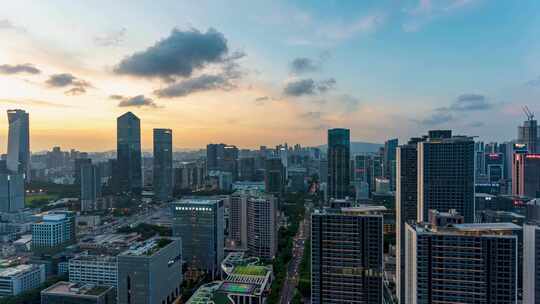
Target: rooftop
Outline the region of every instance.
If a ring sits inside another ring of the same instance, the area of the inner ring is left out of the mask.
[[[180,204],[199,205],[211,205],[216,204],[220,201],[219,199],[201,198],[183,198],[185,199],[178,200],[173,202],[173,204]]]
[[[94,297],[98,297],[105,293],[114,287],[108,286],[101,286],[90,284],[82,285],[75,283],[60,281],[53,285],[42,291],[42,293],[50,294],[69,295],[77,296]]]
[[[267,267],[262,266],[250,265],[244,265],[240,266],[236,266],[231,274],[240,275],[260,276],[264,276],[266,275],[268,271]]]
[[[35,265],[29,264],[23,264],[25,265],[21,265],[4,268],[0,268],[0,277],[13,277],[31,270],[32,269],[39,266]]]
[[[166,247],[169,244],[173,242],[171,239],[163,238],[153,238],[143,242],[139,242],[129,247],[129,249],[123,252],[121,255],[136,256],[151,256],[157,252],[162,248]]]

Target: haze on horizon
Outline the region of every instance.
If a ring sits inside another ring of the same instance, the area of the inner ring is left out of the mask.
[[[0,18],[0,152],[5,153],[8,127],[6,109],[20,108],[30,112],[31,150],[35,152],[58,146],[86,151],[115,150],[116,117],[130,110],[141,119],[143,149],[151,149],[152,128],[172,128],[175,148],[202,148],[211,142],[222,142],[248,148],[281,143],[316,145],[326,143],[326,128],[350,127],[352,140],[380,143],[391,136],[403,139],[425,133],[429,129],[449,128],[458,133],[477,136],[486,141],[514,140],[517,126],[525,118],[520,109],[525,104],[540,116],[540,20],[536,13],[540,8],[539,1],[440,0],[377,1],[236,1],[233,7],[229,1],[160,1],[159,6],[153,1],[38,1],[23,0],[4,3]]]

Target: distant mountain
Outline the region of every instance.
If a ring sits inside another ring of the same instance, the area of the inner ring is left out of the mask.
[[[354,142],[354,141],[350,143],[351,147],[351,155],[365,153],[374,153],[378,151],[384,145],[376,143],[360,142]],[[326,151],[327,149],[327,145],[322,145],[317,147],[322,151]]]

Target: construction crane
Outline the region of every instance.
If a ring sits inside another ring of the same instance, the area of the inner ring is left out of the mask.
[[[527,107],[526,105],[522,107],[522,109],[524,113],[529,121],[534,119],[534,114],[529,110],[528,105]]]

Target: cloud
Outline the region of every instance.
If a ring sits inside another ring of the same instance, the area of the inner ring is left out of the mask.
[[[1,19],[0,22],[0,30],[11,30],[21,32],[26,32],[26,30],[24,27],[18,26],[12,23],[10,20],[6,19]]]
[[[193,93],[204,91],[213,90],[229,90],[236,87],[235,86],[225,75],[211,75],[203,74],[203,75],[178,82],[170,85],[162,89],[157,90],[153,92],[159,97],[166,98],[181,97],[189,95]]]
[[[290,64],[290,68],[292,73],[297,75],[302,74],[314,72],[318,71],[320,67],[318,63],[315,63],[312,59],[304,57],[298,57],[293,60]]]
[[[0,103],[17,105],[30,106],[50,107],[59,108],[70,108],[73,107],[69,105],[59,104],[47,101],[42,100],[28,99],[1,99],[0,97]]]
[[[316,111],[310,111],[308,112],[302,113],[298,115],[301,119],[312,120],[319,120],[322,118],[323,114],[322,112]]]
[[[50,76],[46,83],[49,87],[58,88],[72,87],[63,93],[67,95],[80,95],[86,93],[86,89],[93,87],[91,83],[85,80],[78,78],[71,74],[67,73],[63,73],[59,74],[54,74]]]
[[[491,109],[494,105],[492,103],[488,102],[487,98],[483,95],[475,94],[462,94],[451,104],[449,108],[450,110],[459,112],[464,111],[478,111],[487,110]]]
[[[360,100],[357,98],[351,95],[347,94],[342,94],[336,99],[339,101],[344,105],[346,113],[347,112],[353,112],[357,110],[359,105],[360,105]]]
[[[153,99],[146,97],[143,95],[139,95],[131,97],[128,97],[120,95],[112,95],[108,98],[115,100],[120,100],[119,104],[118,102],[118,107],[145,107],[158,108],[157,104],[153,101]]]
[[[174,28],[169,36],[157,42],[152,46],[143,51],[137,52],[124,58],[113,70],[118,74],[122,74],[140,77],[158,77],[170,81],[175,77],[190,77],[195,70],[198,70],[210,64],[229,62],[231,59],[226,56],[228,52],[227,41],[223,34],[210,27],[205,33],[193,28],[185,31],[182,31]]]
[[[421,120],[417,121],[415,121],[423,125],[430,126],[434,126],[439,125],[450,122],[450,121],[454,120],[454,116],[451,113],[436,111],[429,116]]]
[[[540,76],[537,77],[537,78],[530,80],[525,83],[526,86],[536,87],[540,87]]]
[[[126,28],[121,28],[120,30],[114,31],[100,35],[95,36],[93,40],[96,45],[101,46],[107,47],[114,46],[118,46],[124,41],[126,33]]]
[[[335,79],[331,78],[317,82],[310,78],[291,81],[286,84],[283,91],[285,95],[297,97],[305,95],[314,95],[318,93],[324,93],[329,90],[334,88],[336,83]]]
[[[420,30],[422,27],[436,19],[450,14],[456,11],[470,6],[479,0],[439,0],[435,1],[431,0],[419,0],[416,6],[405,10],[406,17],[405,21],[402,25],[402,29],[406,32],[414,32]]]
[[[0,74],[15,74],[22,73],[37,74],[41,73],[41,71],[33,65],[29,63],[26,63],[22,64],[10,65],[8,64],[0,65]]]
[[[361,17],[353,21],[348,23],[334,24],[322,26],[318,32],[319,36],[320,36],[326,39],[337,40],[345,40],[361,34],[365,34],[373,32],[380,28],[384,24],[386,19],[386,15],[379,12],[369,14]]]
[[[477,122],[472,122],[467,125],[468,127],[477,128],[482,127],[486,124],[484,122],[476,121]]]

